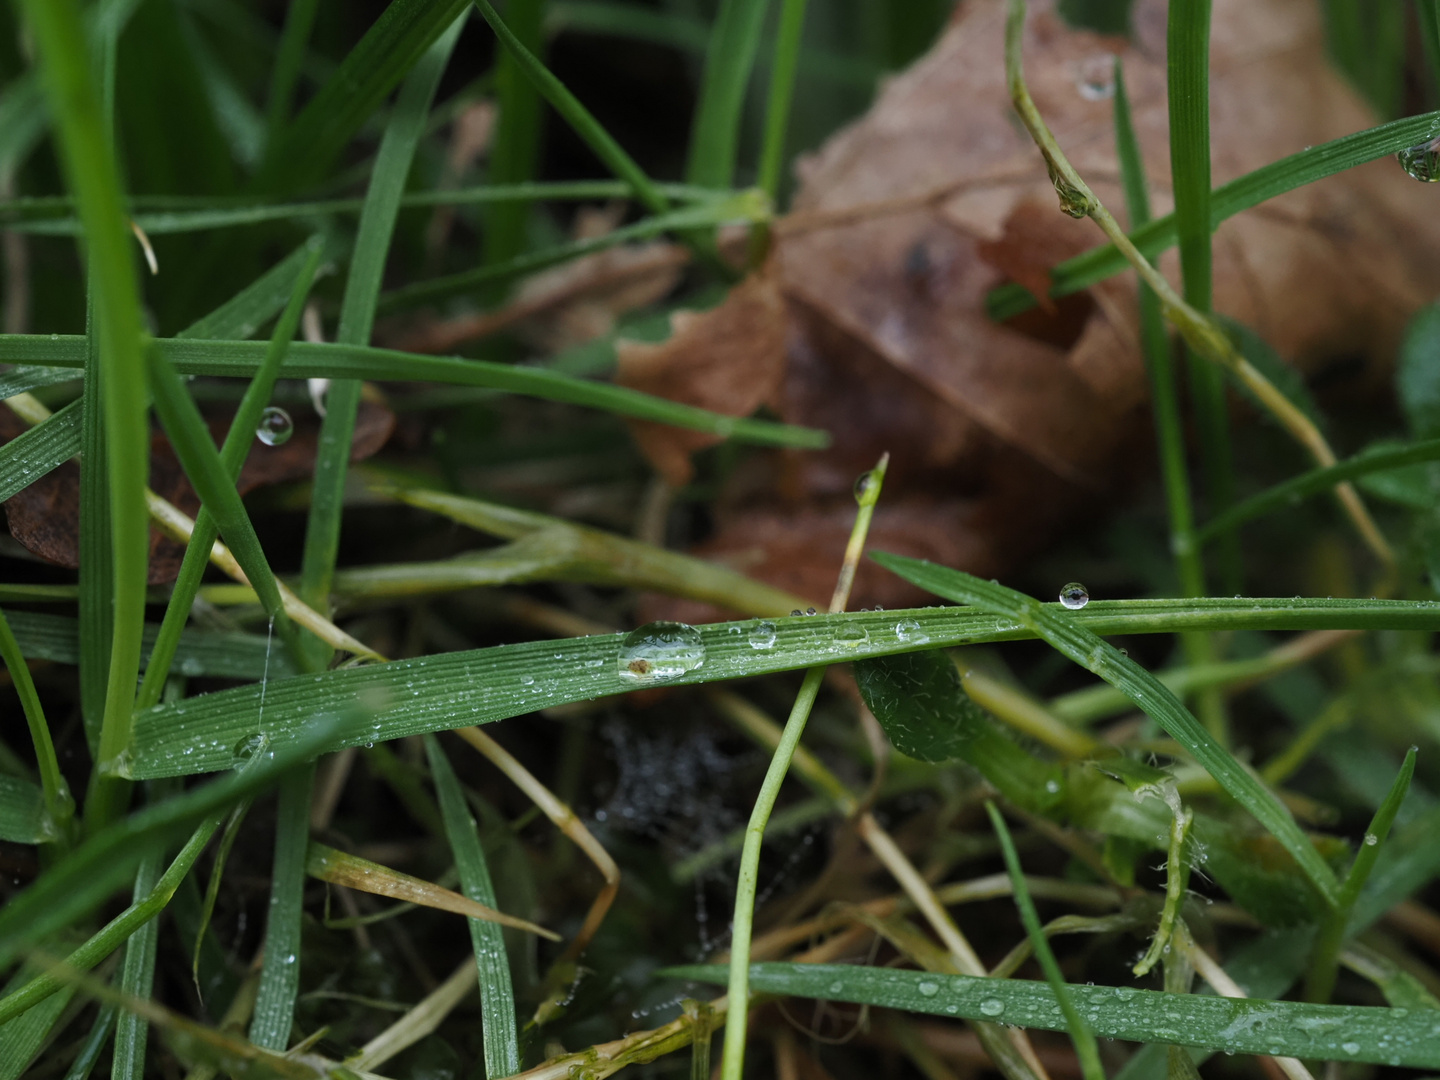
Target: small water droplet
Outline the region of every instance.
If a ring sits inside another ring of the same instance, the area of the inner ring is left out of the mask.
[[[859,505],[864,506],[873,501],[873,490],[875,482],[872,470],[863,473],[856,479],[853,490],[856,501]]]
[[[1397,160],[1408,175],[1417,180],[1431,183],[1440,182],[1440,139],[1433,139],[1400,151],[1397,155]]]
[[[810,607],[806,609],[804,614],[807,616],[813,616],[817,615],[817,611],[814,607]]]
[[[1086,101],[1101,101],[1111,99],[1115,94],[1114,57],[1108,53],[1100,53],[1087,58],[1077,65],[1075,83],[1078,92]]]
[[[1367,833],[1364,838],[1364,844],[1367,846],[1376,846],[1379,842],[1379,836],[1373,833]]]
[[[928,980],[917,983],[917,989],[920,994],[926,997],[933,997],[938,993],[940,988],[938,984]]]
[[[1128,1001],[1134,998],[1137,992],[1134,988],[1126,987],[1117,987],[1114,995],[1122,1001]]]
[[[1005,1010],[1005,1003],[1001,1000],[997,998],[987,998],[980,1003],[979,1008],[982,1013],[987,1016],[1000,1016]]]
[[[1072,610],[1078,610],[1086,606],[1090,598],[1088,591],[1084,585],[1078,582],[1069,582],[1059,592],[1059,602],[1066,608]]]
[[[673,679],[698,668],[704,663],[706,651],[701,633],[693,627],[680,622],[656,621],[634,630],[623,639],[617,662],[617,673],[623,679],[636,682],[655,682]]]
[[[776,628],[773,622],[761,621],[750,630],[748,637],[748,643],[752,649],[761,650],[767,650],[774,647],[776,640]]]
[[[1355,1042],[1346,1042],[1342,1044],[1341,1049],[1346,1053],[1352,1055],[1358,1054],[1361,1048],[1359,1044]]]
[[[1060,783],[1054,779],[1046,780],[1045,789],[1049,794],[1058,794],[1061,789]]]
[[[282,445],[291,438],[294,428],[292,419],[284,409],[276,406],[269,406],[262,413],[256,428],[256,435],[259,440],[269,446]]]
[[[790,613],[791,617],[799,617],[803,614],[801,610],[797,608],[798,609],[793,609]]]
[[[902,641],[911,643],[922,644],[930,640],[929,635],[925,633],[918,621],[912,619],[900,621],[895,624],[895,634]]]
[[[533,676],[528,674],[524,674],[520,676],[520,683],[525,686],[529,686],[533,685],[535,681]]]
[[[836,631],[834,637],[835,642],[845,647],[853,649],[865,644],[869,639],[868,632],[863,626],[855,625],[842,625]]]
[[[828,985],[828,992],[832,994],[838,994],[842,992],[844,988],[842,982],[837,980]]]

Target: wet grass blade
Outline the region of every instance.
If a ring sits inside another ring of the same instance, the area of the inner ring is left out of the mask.
[[[235,742],[248,735],[261,732],[276,746],[290,745],[310,715],[352,706],[358,701],[387,703],[381,717],[340,721],[322,747],[325,751],[533,713],[536,709],[634,691],[638,686],[617,673],[622,634],[519,643],[305,675],[269,682],[261,718],[259,687],[245,686],[201,695],[139,713],[126,767],[131,778],[193,774],[231,767]],[[705,648],[704,664],[664,685],[691,685],[948,646],[1031,639],[1038,635],[1012,618],[943,607],[709,624],[698,628]],[[1339,599],[1201,599],[1094,602],[1068,616],[1075,626],[1099,634],[1173,633],[1187,630],[1440,629],[1440,603]],[[915,565],[936,574],[936,587],[947,587],[951,570]]]
[[[1032,631],[1068,658],[1115,686],[1182,745],[1242,807],[1249,811],[1291,854],[1329,906],[1333,907],[1339,902],[1339,888],[1333,873],[1284,806],[1211,735],[1168,688],[1134,661],[1073,618],[1020,593],[964,573],[921,561],[879,552],[874,560],[907,580],[939,596],[1014,620]]]
[[[732,184],[736,167],[746,93],[764,25],[769,0],[721,0],[710,35],[704,71],[692,127],[686,177],[688,182],[725,188]]]
[[[74,800],[59,765],[47,720],[30,672],[19,644],[6,617],[0,612],[0,653],[26,717],[44,798],[45,830],[53,841],[64,842],[75,809]]]
[[[272,873],[260,980],[248,1037],[254,1045],[271,1050],[283,1051],[288,1049],[300,979],[302,948],[301,933],[306,852],[308,844],[310,799],[314,770],[312,763],[290,771],[280,782]]]
[[[75,399],[43,421],[0,446],[0,500],[7,499],[44,477],[55,468],[80,452],[82,443],[83,399]]]
[[[1279,195],[1377,159],[1390,156],[1440,134],[1440,110],[1389,122],[1324,143],[1281,159],[1213,190],[1210,200],[1210,221],[1212,230],[1231,217]],[[1113,245],[1102,245],[1053,268],[1051,296],[1056,298],[1079,291],[1126,269],[1128,264]],[[1151,260],[1176,243],[1177,229],[1176,218],[1172,213],[1130,233],[1138,249]],[[991,317],[1001,321],[1033,307],[1036,301],[1023,287],[1011,284],[991,291],[986,304]]]
[[[486,1076],[493,1079],[512,1075],[521,1070],[514,996],[502,929],[497,923],[468,919],[479,979]],[[494,909],[496,901],[487,864],[476,827],[459,782],[438,740],[432,735],[425,738],[425,748],[446,831],[460,877],[462,889],[469,899]]]
[[[119,993],[147,1001],[152,995],[158,938],[158,924],[153,918],[143,923],[128,939],[118,985]],[[149,1030],[148,1020],[128,1011],[117,1017],[112,1064],[112,1080],[142,1080],[145,1073],[145,1061]],[[160,873],[161,855],[160,851],[151,851],[142,859],[135,878],[132,906],[145,900],[157,884]]]
[[[812,429],[714,413],[620,387],[538,368],[399,352],[371,347],[297,342],[287,351],[280,378],[338,378],[429,381],[479,387],[601,409],[621,415],[717,434],[748,443],[821,449],[829,443],[828,434]],[[266,347],[263,343],[157,339],[151,344],[183,374],[252,377],[262,361]],[[83,361],[84,338],[71,336],[13,336],[0,337],[0,363],[19,356],[21,362],[37,362],[76,369]]]
[[[1157,1041],[1234,1053],[1295,1056],[1310,1059],[1391,1064],[1432,1069],[1440,1065],[1440,1039],[1429,1011],[1359,1006],[1320,1005],[1251,998],[1247,999],[1071,984],[1067,990],[1098,1036],[1137,1042]],[[1064,1016],[1051,987],[1034,981],[972,977],[849,965],[762,963],[752,965],[752,987],[765,993],[885,1007],[913,1013],[989,1021],[1045,1030],[1065,1030]],[[720,965],[666,968],[667,976],[723,985],[726,970]]]
[[[36,844],[54,841],[55,835],[50,825],[42,789],[30,781],[21,777],[0,774],[0,839],[22,844]]]

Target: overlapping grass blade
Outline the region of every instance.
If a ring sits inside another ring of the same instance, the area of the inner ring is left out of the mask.
[[[248,1035],[254,1046],[281,1051],[288,1050],[296,1000],[299,992],[302,945],[301,934],[306,853],[308,846],[310,800],[314,770],[313,762],[291,770],[280,782],[273,861],[260,982]]]
[[[520,1062],[514,995],[502,928],[495,922],[468,919],[479,979],[486,1077],[505,1077],[519,1072]],[[494,910],[497,904],[487,864],[476,827],[459,782],[438,740],[432,734],[425,738],[426,752],[448,839],[454,856],[465,896]]]
[[[287,351],[280,378],[312,377],[428,381],[479,387],[601,409],[621,415],[713,433],[739,441],[804,448],[821,448],[828,444],[828,435],[815,430],[753,419],[726,416],[616,386],[538,368],[423,355],[369,347],[297,342]],[[266,347],[263,343],[182,340],[157,338],[151,345],[182,374],[251,377],[261,364]],[[72,336],[0,335],[0,362],[27,362],[77,369],[83,362],[84,338]]]
[[[12,897],[0,911],[0,965],[8,964],[28,949],[38,946],[59,928],[71,925],[108,898],[114,889],[132,878],[135,867],[149,851],[178,839],[205,817],[274,782],[288,768],[315,755],[324,744],[333,740],[338,720],[311,713],[298,739],[260,755],[244,770],[133,813],[97,831],[85,843],[43,873],[32,885]]]
[[[64,842],[74,811],[74,801],[60,767],[45,714],[21,648],[6,617],[0,612],[0,653],[20,701],[27,720],[44,798],[45,828],[53,840]]]
[[[0,839],[17,843],[36,844],[54,840],[57,836],[50,824],[42,788],[23,777],[0,774]]]
[[[501,48],[495,62],[494,77],[499,115],[489,155],[488,179],[498,186],[533,181],[539,156],[543,121],[542,102],[536,85],[526,73],[516,52]],[[502,264],[522,254],[526,247],[530,202],[514,202],[491,204],[484,213],[483,262],[487,265]],[[540,62],[544,41],[545,0],[511,0],[506,5],[506,25],[519,43]],[[499,299],[499,291],[491,289],[492,298]]]
[[[1440,110],[1396,120],[1299,151],[1212,190],[1210,201],[1210,222],[1212,230],[1234,215],[1287,192],[1376,159],[1389,156],[1440,134]],[[1113,245],[1101,246],[1064,262],[1052,269],[1052,298],[1071,294],[1126,269],[1128,264]],[[1177,227],[1173,213],[1130,233],[1141,253],[1151,260],[1176,243]],[[1014,284],[996,288],[986,302],[991,317],[1002,321],[1034,306],[1036,300],[1022,287]]]
[[[1311,1059],[1398,1065],[1432,1069],[1440,1064],[1440,1039],[1429,1011],[1357,1006],[1318,1005],[1252,998],[1241,999],[1073,984],[1067,989],[1098,1036],[1132,1041],[1169,1043],[1237,1053],[1295,1056]],[[1066,1023],[1053,991],[1043,983],[1023,980],[983,978],[850,965],[763,963],[752,965],[752,987],[761,992],[892,1008],[908,1012],[1006,1023],[1028,1028],[1063,1031]],[[723,985],[726,970],[719,965],[667,968],[668,976]]]
[[[52,1028],[65,1010],[74,991],[67,986],[64,991],[26,1013],[15,1017],[0,1026],[0,1080],[16,1080],[29,1072],[29,1066],[48,1040]],[[28,965],[18,973],[15,981],[23,980],[35,973]]]
[[[158,939],[158,924],[152,918],[139,926],[127,940],[118,986],[120,993],[132,998],[148,1000],[152,994]],[[149,1029],[148,1020],[126,1010],[117,1018],[112,1063],[112,1080],[143,1080]],[[161,853],[152,849],[142,860],[135,876],[132,905],[142,903],[157,885],[160,874]]]
[[[275,745],[288,745],[309,716],[318,711],[334,711],[358,701],[386,703],[382,714],[335,728],[323,751],[528,714],[540,708],[632,691],[637,684],[618,675],[621,634],[552,641],[536,641],[424,657],[270,681],[261,718],[259,687],[238,687],[155,707],[138,715],[126,773],[134,778],[191,774],[229,767],[237,740],[261,732]],[[699,627],[705,649],[704,665],[664,684],[677,687],[930,648],[1029,639],[1037,635],[1008,617],[944,607],[712,624]],[[1173,633],[1185,630],[1418,629],[1440,631],[1440,603],[1337,599],[1278,600],[1207,598],[1153,601],[1094,601],[1070,617],[1076,625],[1101,634]],[[762,643],[775,633],[769,649],[750,644],[751,633]]]
[[[468,5],[468,0],[393,0],[299,115],[270,144],[256,184],[262,190],[297,189],[323,176],[349,140],[434,43]]]
[[[1115,686],[1182,745],[1235,800],[1267,828],[1298,863],[1327,904],[1333,907],[1339,900],[1338,885],[1332,872],[1284,806],[1206,730],[1171,691],[1122,651],[1106,643],[1079,621],[1013,590],[952,569],[886,553],[876,553],[876,561],[916,585],[936,595],[1018,621],[1076,663]]]
[[[311,265],[316,257],[316,245],[322,243],[325,251],[333,255],[334,242],[312,237],[226,302],[177,334],[176,339],[207,340],[243,340],[251,338],[261,327],[283,309],[292,298],[302,277],[308,273],[313,277],[316,271]]]
[[[0,500],[7,499],[39,480],[61,464],[80,452],[82,432],[82,399],[76,399],[40,423],[0,446]]]

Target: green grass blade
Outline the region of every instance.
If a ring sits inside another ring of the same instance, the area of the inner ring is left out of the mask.
[[[1416,0],[1416,11],[1422,45],[1429,66],[1434,88],[1440,92],[1440,0]]]
[[[1432,1069],[1440,1064],[1440,1037],[1434,1033],[1434,1018],[1425,1010],[1410,1011],[1366,1006],[1329,1006],[1250,998],[1242,999],[1072,984],[1067,990],[1099,1036],[1137,1042],[1158,1041],[1245,1054],[1276,1054],[1310,1059],[1393,1064]],[[1045,984],[1023,980],[983,978],[850,965],[767,963],[752,965],[752,984],[761,992],[891,1008],[914,1013],[990,1021],[1043,1030],[1065,1030],[1064,1017],[1053,991]],[[717,966],[667,968],[668,976],[723,985],[725,968]]]
[[[295,632],[284,610],[278,586],[232,478],[213,443],[210,432],[180,376],[162,353],[152,347],[147,352],[156,412],[193,487],[218,524],[219,529],[281,635],[290,636]],[[135,635],[138,661],[139,634]]]
[[[49,126],[49,114],[44,91],[38,78],[32,73],[26,73],[7,84],[0,96],[0,171],[15,175],[39,142]]]
[[[138,887],[144,873],[136,874],[137,886],[132,904],[67,956],[64,962],[73,970],[84,971],[94,968],[145,926],[154,924],[154,920],[167,904],[208,843],[223,815],[213,814],[200,824],[162,875],[143,890]],[[52,972],[43,972],[20,988],[0,997],[0,1022],[7,1022],[69,985],[64,978]]]
[[[497,923],[467,918],[478,971],[484,1046],[485,1075],[492,1079],[514,1075],[521,1069],[515,1003],[502,928]],[[470,899],[496,909],[497,903],[476,825],[467,805],[462,788],[438,740],[432,734],[425,739],[426,752],[447,836],[455,858],[463,893]]]
[[[149,850],[179,839],[207,816],[274,782],[286,769],[315,755],[323,742],[333,740],[336,720],[310,713],[304,734],[284,748],[269,749],[246,769],[124,817],[98,831],[0,909],[0,965],[8,964],[28,949],[39,945],[60,927],[72,925],[132,877],[136,867]]]
[[[55,841],[57,835],[51,826],[42,789],[28,780],[17,776],[0,775],[0,839],[18,843],[35,844]]]
[[[248,1039],[258,1047],[280,1051],[288,1050],[295,1003],[299,992],[302,946],[301,938],[305,857],[308,846],[310,798],[314,771],[313,764],[297,768],[281,779],[272,875],[261,975]]]
[[[664,423],[751,443],[817,449],[829,445],[829,435],[820,431],[754,419],[725,416],[621,387],[534,367],[404,353],[370,347],[296,342],[287,352],[280,377],[430,381],[479,387],[601,409],[625,416]],[[251,378],[264,358],[264,343],[158,339],[150,345],[184,374]],[[29,362],[80,367],[85,339],[72,336],[0,336],[0,363],[17,357]]]
[[[158,936],[158,923],[150,918],[127,939],[118,988],[120,993],[147,1001],[152,995]],[[149,1021],[127,1010],[117,1018],[112,1065],[112,1080],[142,1080],[145,1073],[145,1060],[149,1029]],[[160,874],[161,852],[151,851],[142,859],[135,878],[132,906],[143,902],[156,886]]]
[[[46,718],[30,672],[20,646],[4,614],[0,612],[0,654],[19,698],[29,727],[43,793],[48,830],[57,841],[64,838],[74,813],[75,805],[66,780],[61,772]]]
[[[116,165],[99,96],[94,86],[76,4],[71,0],[27,0],[23,7],[42,60],[42,71],[60,141],[65,171],[85,227],[87,264],[93,286],[99,353],[106,372],[103,402],[105,453],[115,464],[106,477],[114,580],[110,600],[112,629],[98,760],[102,770],[129,740],[129,719],[139,663],[139,629],[143,619],[149,534],[144,500],[149,444],[140,338],[139,300]],[[103,822],[114,806],[101,802],[95,820]]]
[[[277,747],[293,743],[310,715],[351,707],[358,701],[384,700],[388,705],[379,720],[338,721],[323,751],[530,714],[537,709],[636,690],[617,670],[623,634],[610,634],[564,640],[524,642],[270,681],[261,718],[258,686],[236,687],[156,707],[138,715],[127,770],[132,779],[199,773],[230,767],[236,741],[260,731]],[[699,626],[706,653],[703,665],[665,685],[700,684],[931,648],[1033,639],[1037,633],[1011,618],[964,609],[938,608],[747,620]],[[1192,630],[1406,629],[1440,632],[1440,603],[1342,599],[1189,598],[1180,600],[1094,601],[1069,617],[1078,626],[1102,635],[1170,633]],[[775,642],[768,650],[748,644],[752,631],[766,637],[773,625]],[[953,571],[932,567],[941,586]]]
[[[243,396],[220,451],[220,460],[231,484],[237,479],[254,438],[253,433],[271,396],[286,351],[294,335],[322,253],[322,244],[317,238],[301,250],[308,254],[293,284],[288,305],[278,321],[262,364]],[[183,634],[184,627],[220,530],[211,509],[202,508],[184,555],[159,632],[150,653],[135,708],[146,709],[158,701]]]
[[[32,1061],[49,1039],[51,1030],[67,1007],[75,990],[67,987],[62,993],[55,995],[38,1007],[20,1016],[15,1017],[0,1027],[0,1080],[14,1080],[27,1074]],[[30,969],[22,969],[22,978]]]
[[[100,1009],[90,1031],[65,1076],[63,1080],[87,1080],[105,1047],[108,1043],[116,1021],[117,1009],[114,1005],[104,1004]]]
[[[307,273],[314,275],[314,271],[307,269],[315,257],[315,244],[322,242],[312,237],[255,281],[219,307],[177,334],[176,339],[197,339],[242,340],[251,338],[261,326],[283,309],[293,297],[299,280]]]
[[[1291,506],[1300,498],[1332,490],[1334,486],[1344,481],[1440,459],[1440,438],[1365,450],[1335,465],[1311,470],[1274,486],[1235,505],[1224,514],[1207,523],[1196,532],[1196,542],[1202,544],[1214,539],[1222,530],[1235,528],[1247,521]]]
[[[655,184],[581,103],[523,44],[502,20],[488,0],[475,0],[475,6],[494,31],[505,49],[515,58],[518,66],[534,84],[540,94],[572,128],[614,175],[628,183],[637,199],[653,213],[662,215],[668,208],[668,201]]]
[[[777,198],[785,160],[786,137],[801,49],[807,0],[782,0],[782,4],[767,106],[764,137],[757,174],[757,184],[774,202]]]
[[[1316,941],[1312,963],[1306,985],[1307,1000],[1324,1003],[1329,1000],[1335,984],[1338,956],[1354,908],[1375,867],[1402,803],[1408,793],[1416,764],[1417,748],[1411,747],[1387,796],[1377,809],[1349,870],[1341,885],[1339,902],[1322,925]]]
[[[1210,220],[1212,229],[1237,214],[1277,196],[1376,159],[1390,156],[1440,134],[1440,110],[1394,121],[1342,137],[1290,155],[1218,187],[1210,194]],[[1051,296],[1058,298],[1078,291],[1128,268],[1128,264],[1113,245],[1102,245],[1053,268]],[[1142,253],[1152,260],[1176,243],[1177,221],[1172,213],[1132,232],[1132,238]],[[1004,320],[1034,306],[1035,300],[1023,287],[1011,284],[991,291],[986,306],[993,319]]]
[[[387,256],[403,191],[429,108],[465,19],[462,15],[432,44],[403,82],[383,139],[367,192],[339,319],[337,342],[349,345],[368,345]],[[344,492],[361,384],[355,379],[333,381],[327,394],[326,409],[318,445],[304,545],[299,597],[317,610],[328,610],[343,513]],[[327,645],[309,638],[302,646],[312,666],[323,667],[332,652]]]
[[[23,432],[0,447],[0,500],[7,499],[42,478],[61,464],[80,452],[82,440],[82,399],[76,399],[34,427]]]
[[[499,114],[488,160],[488,180],[497,185],[512,185],[533,180],[539,156],[543,116],[541,99],[535,83],[527,75],[515,51],[501,49],[495,64],[496,103]],[[486,266],[500,265],[524,253],[530,208],[529,202],[509,202],[489,206],[484,216],[483,261]],[[543,27],[546,5],[545,0],[511,0],[506,4],[507,26],[521,45],[539,61],[544,45]],[[499,300],[498,290],[491,289],[492,299]]]
[[[1026,885],[1018,854],[1008,828],[998,809],[987,800],[986,809],[999,842],[1003,858],[1012,883],[1014,899],[1036,958],[1045,974],[1047,984],[1058,1003],[1086,1080],[1103,1080],[1105,1074],[1099,1058],[1094,1033],[1076,1008]]]
[[[393,0],[338,68],[284,132],[270,144],[256,184],[262,190],[298,189],[322,177],[354,134],[466,7],[467,0]]]
[[[305,58],[305,53],[319,5],[319,0],[295,0],[288,7],[279,45],[271,72],[266,114],[267,143],[274,144],[289,121],[294,93]]]
[[[689,182],[724,187],[732,186],[736,166],[746,92],[758,49],[768,6],[767,0],[721,0],[711,33],[704,71],[692,127],[686,177]]]
[[[1298,863],[1327,904],[1333,907],[1339,900],[1338,886],[1330,869],[1284,806],[1215,739],[1166,686],[1126,655],[1075,620],[1020,593],[955,570],[886,553],[877,553],[874,560],[921,588],[955,602],[969,604],[1019,622],[1076,663],[1120,689],[1146,714],[1184,746],[1233,798],[1273,834]]]

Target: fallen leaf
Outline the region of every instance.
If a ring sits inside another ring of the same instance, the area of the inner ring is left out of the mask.
[[[49,562],[69,568],[79,567],[79,466],[73,460],[65,462],[5,502],[6,516],[11,535],[29,550]],[[288,442],[272,447],[255,440],[236,485],[242,495],[263,486],[304,478],[312,474],[318,445],[319,421],[301,418]],[[193,519],[201,505],[163,433],[152,435],[149,487]],[[395,427],[395,415],[373,390],[361,398],[350,460],[357,461],[370,457],[382,447]],[[150,533],[150,558],[147,582],[152,585],[169,583],[177,576],[185,548],[152,527]],[[0,409],[0,441],[9,441],[26,427],[9,409]],[[211,422],[211,430],[218,446],[228,430],[228,423]]]
[[[789,329],[779,410],[784,421],[829,429],[834,447],[819,453],[774,455],[739,478],[718,506],[707,555],[741,561],[752,576],[820,600],[828,595],[853,513],[849,485],[886,449],[893,455],[872,546],[917,551],[986,576],[1005,572],[1125,487],[1149,458],[1148,391],[1138,344],[1133,274],[1123,274],[1002,325],[986,317],[985,295],[1008,280],[1042,291],[1055,264],[1104,240],[1095,225],[1063,216],[1038,152],[1013,115],[1003,72],[1004,2],[967,0],[929,54],[886,84],[869,113],[798,164],[801,186],[791,214],[776,224],[772,257],[755,279],[784,296]],[[1221,225],[1214,243],[1215,308],[1255,329],[1285,358],[1306,371],[1355,355],[1370,362],[1361,384],[1380,386],[1408,315],[1440,291],[1440,219],[1434,195],[1387,158],[1278,197]],[[1214,0],[1211,77],[1213,179],[1216,186],[1294,152],[1377,123],[1325,57],[1318,5],[1309,0]],[[1032,3],[1023,46],[1026,73],[1036,104],[1078,169],[1114,214],[1125,217],[1104,73],[1112,53],[1122,58],[1155,214],[1170,209],[1164,0],[1139,0],[1133,42],[1068,29],[1048,2]],[[717,319],[675,338],[666,377],[644,388],[695,404],[737,412],[741,403],[707,392],[678,358],[718,347],[704,332],[724,335],[727,353],[744,355],[735,325]],[[911,590],[862,573],[852,599],[855,606],[919,599]],[[685,475],[675,459],[684,442],[668,440],[661,454],[652,435],[641,447],[668,479]],[[889,536],[882,525],[886,508],[905,524]],[[1178,278],[1173,251],[1161,267]],[[753,349],[770,350],[769,333]]]

